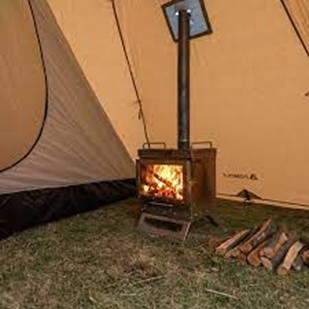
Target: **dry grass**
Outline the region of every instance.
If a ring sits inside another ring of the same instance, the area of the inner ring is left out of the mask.
[[[213,236],[223,236],[240,227],[253,226],[270,217],[288,229],[309,237],[309,213],[261,206],[245,208],[235,203],[219,201],[212,214],[226,228],[222,229],[213,227],[208,221],[198,222],[193,228],[186,243],[179,243],[164,239],[151,238],[136,231],[135,226],[137,215],[137,200],[129,200],[94,211],[26,231],[2,241],[0,249],[0,309],[42,309],[113,308],[117,309],[146,308],[175,309],[200,308],[293,309],[309,309],[309,270],[286,277],[280,277],[263,269],[237,265],[235,261],[227,261],[213,254],[208,240]]]

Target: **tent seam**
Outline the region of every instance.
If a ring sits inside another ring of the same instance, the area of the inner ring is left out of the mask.
[[[2,169],[0,169],[0,173],[4,172],[14,167],[20,163],[29,156],[36,146],[41,138],[46,121],[48,112],[48,94],[49,96],[48,87],[48,80],[46,66],[45,64],[43,50],[41,40],[39,34],[37,23],[31,2],[31,0],[27,0],[31,14],[33,22],[36,38],[37,36],[38,47],[41,60],[41,62],[43,70],[45,90],[45,109],[43,118],[40,130],[36,139],[33,144],[25,155],[24,155],[18,160],[12,164]]]
[[[309,51],[303,39],[295,22],[294,23],[294,19],[290,13],[290,12],[284,0],[280,0],[281,3],[288,18],[299,40],[308,57],[309,57]]]
[[[116,24],[120,39],[125,58],[126,61],[133,86],[139,107],[139,117],[142,121],[145,136],[146,142],[150,147],[150,141],[147,128],[145,116],[142,105],[142,101],[139,93],[136,81],[134,75],[131,63],[130,62],[127,49],[125,43],[124,37],[122,31],[116,6],[115,1],[116,0],[111,0],[113,13],[114,15]]]

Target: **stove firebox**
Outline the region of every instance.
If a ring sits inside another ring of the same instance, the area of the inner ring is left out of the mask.
[[[214,201],[216,193],[215,179],[215,165],[216,149],[211,147],[200,149],[143,149],[139,150],[139,160],[137,160],[138,195],[142,202],[142,211],[149,212],[170,217],[188,220],[193,220],[204,214],[208,205]]]

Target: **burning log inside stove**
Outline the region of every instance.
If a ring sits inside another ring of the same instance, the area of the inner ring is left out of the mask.
[[[146,165],[144,173],[144,178],[142,181],[141,187],[143,194],[153,196],[169,198],[179,200],[183,200],[183,177],[182,166],[178,165],[168,165],[166,164],[158,165]]]

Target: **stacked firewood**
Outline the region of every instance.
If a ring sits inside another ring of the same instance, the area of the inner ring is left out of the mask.
[[[217,253],[222,255],[226,258],[232,258],[236,259],[242,264],[249,264],[256,267],[262,265],[267,269],[276,271],[280,275],[284,275],[288,274],[290,270],[301,271],[305,266],[309,266],[309,241],[300,237],[285,232],[273,224],[271,220],[268,220],[258,227],[253,229],[245,229],[237,232],[223,241],[216,249]]]

